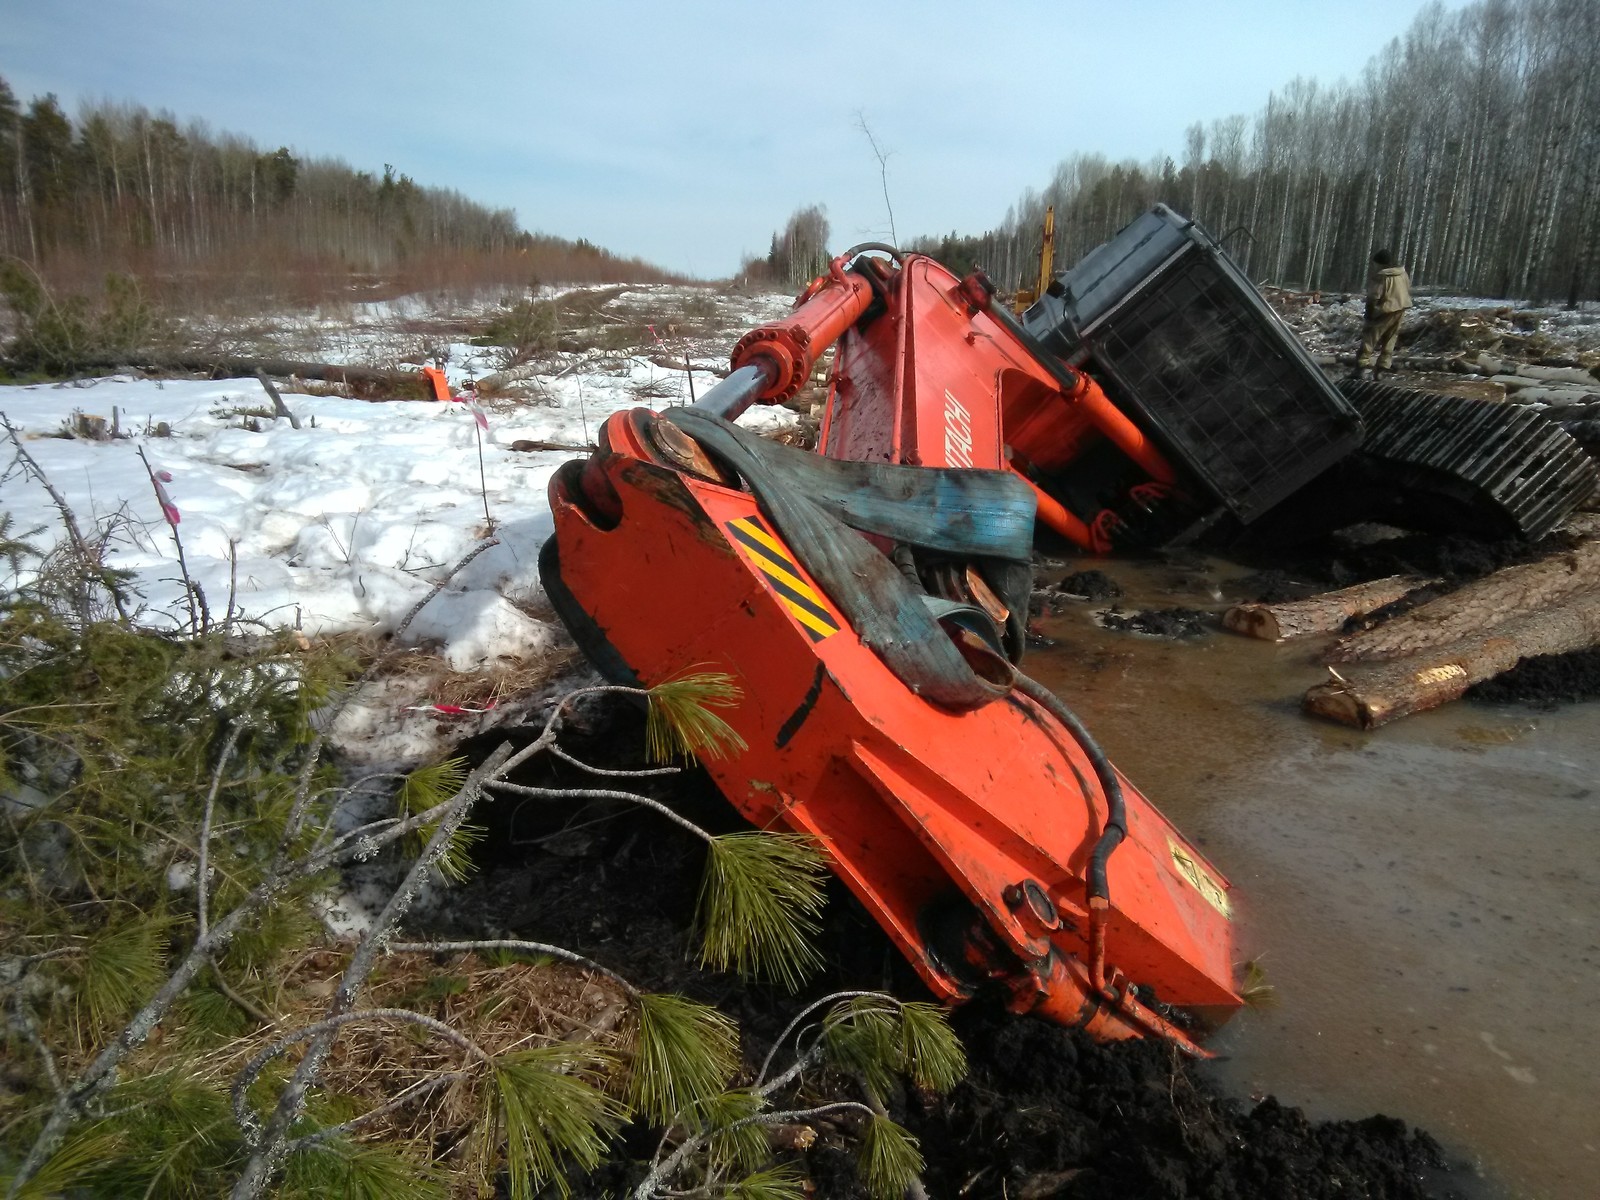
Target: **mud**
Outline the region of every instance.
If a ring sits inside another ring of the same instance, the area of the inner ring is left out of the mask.
[[[1201,610],[1180,607],[1176,608],[1146,610],[1125,614],[1114,609],[1099,615],[1099,621],[1104,628],[1159,637],[1180,639],[1201,637],[1219,627],[1216,614]]]
[[[1328,589],[1319,583],[1294,577],[1286,570],[1271,568],[1229,580],[1229,587],[1242,602],[1273,604],[1297,601]]]
[[[1559,533],[1534,544],[1518,539],[1483,541],[1460,535],[1448,536],[1409,534],[1379,526],[1357,526],[1328,538],[1286,552],[1274,552],[1256,573],[1240,578],[1235,585],[1245,588],[1252,584],[1279,594],[1246,596],[1263,602],[1302,598],[1313,593],[1400,573],[1438,580],[1445,590],[1511,565],[1534,560],[1571,545],[1570,539]],[[1298,594],[1286,594],[1292,580],[1292,589],[1306,588]]]
[[[967,1010],[955,1021],[975,1064],[971,1075],[946,1104],[923,1118],[907,1118],[929,1157],[925,1180],[932,1196],[1137,1197],[1153,1200],[1241,1200],[1260,1197],[1440,1197],[1452,1195],[1440,1148],[1430,1137],[1386,1116],[1313,1124],[1300,1111],[1269,1098],[1246,1105],[1221,1096],[1205,1077],[1169,1047],[1153,1042],[1101,1046],[1075,1031],[983,1010]]]
[[[1055,586],[1055,592],[1074,598],[1081,598],[1090,602],[1112,601],[1120,599],[1124,593],[1123,588],[1103,571],[1092,569],[1074,572],[1061,579]]]
[[[1470,699],[1496,704],[1519,703],[1545,708],[1600,699],[1600,649],[1591,649],[1559,655],[1546,655],[1525,659],[1509,672],[1474,686],[1467,694]]]
[[[890,1110],[921,1140],[929,1195],[986,1198],[1165,1198],[1324,1197],[1454,1197],[1434,1141],[1389,1118],[1317,1123],[1270,1098],[1247,1105],[1224,1096],[1195,1065],[1156,1042],[1099,1046],[1076,1032],[1010,1014],[981,999],[954,1015],[972,1064],[968,1079],[943,1101],[908,1093],[889,1098]],[[602,962],[644,988],[677,991],[723,1008],[741,1022],[747,1064],[754,1068],[794,1011],[811,998],[844,988],[887,989],[907,998],[926,998],[919,981],[876,924],[840,886],[833,889],[820,942],[828,966],[800,998],[697,966],[692,925],[704,853],[699,840],[636,806],[574,801],[513,801],[501,798],[482,805],[473,818],[490,829],[480,851],[481,871],[415,924],[417,933],[466,937],[508,936],[557,943]],[[638,711],[610,703],[583,709],[562,744],[580,759],[615,769],[641,765],[642,720]],[[822,1123],[816,1145],[795,1156],[821,1198],[850,1200],[867,1195],[856,1180],[854,1126]],[[636,788],[715,830],[738,828],[739,818],[698,770],[665,779],[639,780]],[[621,1132],[613,1159],[593,1175],[568,1181],[576,1197],[616,1194],[638,1180],[661,1132],[638,1124]],[[582,787],[590,778],[563,764],[542,763],[520,777],[537,786]],[[470,758],[482,757],[498,738],[462,747]]]

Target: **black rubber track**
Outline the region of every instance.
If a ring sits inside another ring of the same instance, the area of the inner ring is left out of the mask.
[[[1367,429],[1361,452],[1418,488],[1442,487],[1528,539],[1544,537],[1600,487],[1600,466],[1561,425],[1530,409],[1498,401],[1444,395],[1372,382],[1341,382],[1340,389],[1359,411]]]

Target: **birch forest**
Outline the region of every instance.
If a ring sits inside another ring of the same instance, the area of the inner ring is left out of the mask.
[[[1576,303],[1600,298],[1600,4],[1593,0],[1483,0],[1451,12],[1436,3],[1370,61],[1359,81],[1330,86],[1300,77],[1274,93],[1254,118],[1237,115],[1188,127],[1180,157],[1141,164],[1082,154],[1066,157],[1043,190],[1024,193],[997,228],[981,236],[922,239],[918,246],[962,271],[980,263],[1006,288],[1033,282],[1045,208],[1055,206],[1056,266],[1069,265],[1158,201],[1202,222],[1257,280],[1316,291],[1358,289],[1373,249],[1389,247],[1419,285],[1449,292]]]
[[[296,157],[287,147],[266,151],[244,136],[214,132],[198,120],[180,127],[175,117],[127,104],[91,104],[71,119],[53,94],[22,103],[0,78],[0,254],[22,259],[52,283],[92,285],[108,271],[131,273],[145,280],[180,279],[186,288],[233,287],[246,279],[317,285],[367,276],[414,286],[485,281],[524,283],[539,277],[573,282],[660,279],[664,273],[639,261],[620,259],[589,243],[524,232],[511,210],[485,208],[452,189],[423,186],[388,164],[380,173],[355,169],[340,160]]]

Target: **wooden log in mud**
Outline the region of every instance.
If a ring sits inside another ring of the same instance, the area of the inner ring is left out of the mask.
[[[1338,631],[1350,617],[1366,614],[1400,599],[1412,590],[1432,581],[1406,576],[1391,576],[1296,601],[1277,603],[1244,603],[1228,609],[1222,618],[1224,627],[1234,632],[1263,640],[1278,641],[1315,634]]]
[[[1430,709],[1460,697],[1473,685],[1512,669],[1522,658],[1566,653],[1600,645],[1600,586],[1567,596],[1558,607],[1514,616],[1489,630],[1396,662],[1347,665],[1328,682],[1312,687],[1303,698],[1306,711],[1363,729],[1371,729],[1408,714]]]
[[[1600,585],[1600,540],[1580,542],[1576,548],[1530,563],[1509,567],[1472,582],[1375,627],[1349,635],[1332,644],[1323,655],[1325,662],[1385,661],[1456,642],[1514,618],[1558,606],[1572,594]]]

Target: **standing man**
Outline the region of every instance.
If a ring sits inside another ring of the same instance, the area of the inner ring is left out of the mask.
[[[1373,254],[1365,292],[1366,301],[1361,345],[1357,357],[1354,379],[1362,379],[1368,366],[1373,367],[1372,378],[1376,379],[1381,372],[1392,372],[1392,360],[1403,315],[1412,305],[1409,276],[1404,268],[1394,264],[1393,254],[1387,249],[1379,249]]]

